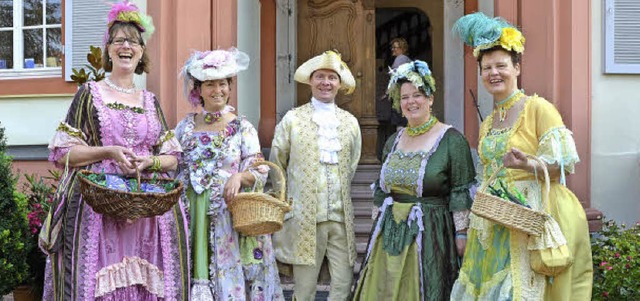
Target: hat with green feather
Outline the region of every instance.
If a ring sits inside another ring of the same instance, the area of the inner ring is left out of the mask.
[[[494,47],[499,46],[508,51],[513,51],[520,54],[524,52],[524,48],[525,38],[519,30],[505,20],[499,17],[491,18],[480,12],[470,14],[466,15],[457,20],[453,27],[453,33],[459,36],[464,43],[474,48],[473,56],[478,57],[481,50],[489,49]]]
[[[400,65],[395,69],[391,69],[390,72],[391,78],[388,85],[388,90],[389,98],[391,99],[393,108],[399,112],[401,111],[400,104],[400,92],[401,84],[408,81],[421,91],[425,93],[426,96],[430,96],[436,91],[435,82],[428,65],[426,62],[420,60],[416,60],[411,62]]]

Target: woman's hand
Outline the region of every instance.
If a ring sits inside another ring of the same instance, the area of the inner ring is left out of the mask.
[[[527,170],[531,168],[530,164],[526,154],[518,149],[512,146],[511,150],[507,151],[503,157],[503,163],[505,167],[509,168]]]
[[[135,153],[131,150],[121,146],[106,146],[104,147],[108,154],[108,157],[115,161],[117,163],[123,174],[130,175],[136,173],[136,161],[138,158]]]
[[[144,157],[137,157],[134,161],[134,162],[137,166],[138,171],[141,172],[149,168],[154,165],[153,156],[146,156]]]
[[[232,202],[235,197],[239,192],[242,186],[242,181],[243,173],[241,172],[239,173],[233,174],[227,181],[225,185],[223,195],[226,203],[229,204]]]

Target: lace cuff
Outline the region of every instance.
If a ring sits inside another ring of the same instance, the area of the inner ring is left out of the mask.
[[[119,288],[127,287],[136,285],[140,285],[146,288],[146,290],[160,298],[164,298],[164,276],[162,271],[158,267],[143,259],[138,257],[124,257],[123,261],[106,267],[100,270],[96,275],[96,288],[95,297],[100,297],[112,292]]]
[[[566,183],[565,176],[565,172],[574,173],[575,164],[580,162],[572,134],[566,127],[557,127],[549,130],[540,138],[539,147],[536,155],[548,164],[557,164],[560,168],[560,181],[563,185]]]
[[[457,211],[453,212],[453,218],[456,232],[457,231],[463,230],[469,228],[469,216],[470,212],[469,210],[465,210],[463,211]]]

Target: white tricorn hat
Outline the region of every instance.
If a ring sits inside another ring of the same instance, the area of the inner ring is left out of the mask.
[[[334,71],[338,74],[341,80],[341,88],[346,90],[344,94],[350,94],[355,90],[356,82],[351,72],[345,62],[343,62],[339,53],[329,50],[310,59],[298,67],[294,75],[295,80],[301,83],[308,84],[312,73],[317,70],[326,69]]]

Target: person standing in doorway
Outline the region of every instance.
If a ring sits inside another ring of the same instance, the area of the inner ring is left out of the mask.
[[[351,201],[351,181],[356,170],[361,152],[361,133],[356,117],[336,106],[335,99],[339,90],[344,89],[346,94],[352,93],[355,88],[355,79],[339,54],[333,51],[327,51],[303,63],[295,72],[294,80],[311,86],[312,96],[310,102],[288,112],[277,126],[270,154],[270,160],[286,171],[288,197],[292,202],[292,211],[286,215],[283,229],[273,235],[276,257],[280,262],[293,265],[293,276],[295,283],[293,300],[303,301],[314,300],[318,276],[324,257],[328,258],[331,281],[330,300],[347,300],[353,277],[353,268],[356,258],[353,209]],[[273,187],[281,187],[277,182]]]
[[[400,108],[392,108],[393,101],[389,99],[389,95],[385,92],[376,102],[376,114],[379,125],[378,126],[378,133],[376,151],[376,156],[381,163],[384,159],[382,155],[383,149],[388,138],[396,132],[401,127],[405,127],[407,124],[407,120],[400,112]],[[393,63],[389,67],[390,71],[397,69],[400,65],[411,62],[411,59],[408,57],[409,53],[409,49],[407,41],[401,37],[397,37],[391,40],[390,47],[391,53],[394,58]],[[388,75],[380,79],[385,87],[389,80]]]

